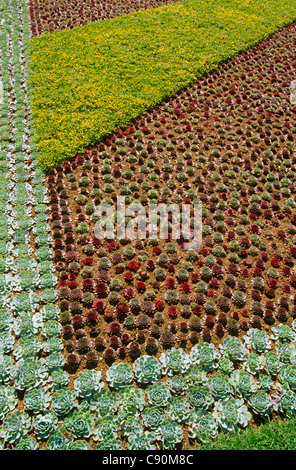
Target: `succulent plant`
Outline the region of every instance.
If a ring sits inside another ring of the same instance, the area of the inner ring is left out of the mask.
[[[128,439],[128,445],[127,443],[128,450],[138,451],[139,450],[155,450],[157,446],[153,445],[156,438],[155,432],[145,431],[144,432],[140,432],[133,434],[130,435]]]
[[[231,397],[221,401],[216,401],[213,412],[213,417],[216,421],[221,430],[225,432],[238,432],[240,427],[246,427],[252,416],[247,407],[244,403],[244,399],[235,399]]]
[[[248,334],[244,336],[244,340],[245,344],[248,348],[252,348],[254,350],[259,353],[263,353],[268,351],[271,347],[271,341],[267,333],[263,331],[259,330],[255,328],[251,328],[247,333]]]
[[[46,391],[47,390],[42,387],[38,387],[38,388],[27,391],[24,398],[24,409],[30,411],[35,414],[42,412],[48,408],[51,401],[51,397],[50,393]]]
[[[296,411],[296,396],[295,392],[284,386],[283,386],[281,390],[279,392],[273,405],[273,409],[288,417],[289,418],[293,417],[295,415]]]
[[[34,450],[39,450],[39,446],[38,443],[35,438],[29,436],[25,436],[20,439],[20,441],[16,444],[15,449],[15,450],[22,451],[27,450],[36,451]]]
[[[161,373],[171,375],[175,373],[185,373],[188,369],[190,367],[191,363],[189,356],[181,349],[172,348],[172,349],[161,354],[159,361],[161,363],[163,372]]]
[[[247,354],[246,359],[242,364],[242,368],[246,370],[248,372],[254,375],[263,370],[265,365],[264,356],[255,352],[251,352]]]
[[[200,365],[208,372],[212,371],[217,368],[217,361],[220,355],[217,349],[215,349],[213,344],[205,343],[200,343],[193,346],[192,351],[191,349],[190,357],[192,364]]]
[[[93,430],[93,437],[94,441],[103,441],[104,439],[111,438],[116,439],[118,436],[118,428],[117,417],[114,415],[107,415],[103,417],[96,420],[94,429]]]
[[[16,372],[14,376],[14,385],[16,389],[20,390],[24,390],[28,391],[39,386],[43,386],[47,383],[48,379],[48,372],[42,359],[38,360],[38,359],[25,358],[18,361],[16,365]]]
[[[49,437],[46,444],[46,449],[49,450],[68,450],[69,446],[71,445],[73,441],[71,438],[67,438],[60,429],[56,429]]]
[[[270,375],[275,376],[278,374],[283,364],[276,353],[272,351],[268,351],[268,352],[264,354],[263,359],[264,357],[264,367],[265,369]]]
[[[231,336],[227,336],[219,346],[221,353],[224,357],[226,357],[232,361],[244,361],[247,353],[247,351],[242,342],[239,338]]]
[[[116,412],[119,406],[118,395],[116,392],[113,392],[107,388],[103,388],[96,392],[91,396],[90,403],[90,410],[93,411],[98,412],[99,416],[102,417],[105,415],[112,414]]]
[[[82,411],[77,409],[69,413],[64,420],[63,424],[65,427],[71,434],[75,438],[89,438],[93,434],[95,421],[93,416],[90,412]]]
[[[6,385],[7,386],[0,386],[0,416],[1,422],[7,413],[12,411],[16,408],[17,404],[17,394],[14,388],[10,386]]]
[[[257,391],[259,387],[259,383],[254,379],[253,375],[246,371],[242,369],[238,369],[233,371],[230,376],[230,382],[236,394],[240,398],[247,398],[253,393]]]
[[[262,390],[258,390],[250,395],[248,399],[248,404],[253,412],[258,415],[262,416],[266,416],[269,415],[272,409],[273,404],[272,400],[270,396],[267,392]]]
[[[288,342],[294,342],[296,339],[296,335],[295,331],[291,328],[287,325],[283,324],[281,324],[276,327],[273,327],[272,330],[271,339],[275,341]]]
[[[58,417],[63,417],[65,416],[77,406],[78,404],[76,400],[76,393],[68,388],[64,388],[57,391],[52,395],[52,403],[51,407]]]
[[[211,392],[215,400],[220,400],[224,399],[230,395],[232,395],[234,392],[232,384],[230,380],[226,375],[219,372],[216,372],[208,377],[208,385]]]
[[[146,355],[144,355],[135,360],[133,369],[135,377],[138,383],[153,383],[157,381],[161,378],[162,373],[161,366],[158,360],[154,357]]]
[[[296,356],[296,348],[294,344],[295,343],[287,343],[283,342],[285,343],[276,343],[276,355],[277,353],[279,359],[282,363],[289,364],[295,364]]]
[[[111,387],[117,390],[121,388],[131,384],[134,378],[133,370],[130,365],[123,363],[114,363],[108,370],[106,375],[106,379]]]
[[[193,415],[191,422],[188,427],[188,434],[190,439],[195,439],[202,444],[206,444],[213,441],[218,435],[218,426],[216,422],[211,413],[207,413],[205,414],[198,415]]]
[[[174,421],[176,421],[181,424],[188,423],[190,417],[191,411],[191,405],[187,398],[187,397],[180,395],[178,396],[173,396],[166,410],[166,414],[168,417]]]
[[[86,399],[92,398],[94,394],[101,391],[104,385],[104,384],[101,380],[101,372],[93,370],[84,370],[79,372],[77,378],[74,382],[74,388],[77,392],[77,396]]]
[[[3,420],[3,423],[0,435],[4,442],[11,444],[17,443],[30,432],[32,428],[32,424],[31,419],[29,415],[18,410],[14,410],[6,414]]]
[[[171,398],[171,393],[169,389],[165,383],[159,381],[159,382],[152,383],[154,384],[148,386],[146,390],[146,394],[148,399],[148,403],[153,406],[157,406],[166,407],[169,402]]]
[[[37,439],[45,441],[50,435],[54,433],[58,426],[58,417],[53,411],[49,410],[45,410],[42,414],[40,413],[34,416],[32,421],[32,425]]]
[[[284,384],[288,385],[291,390],[296,390],[296,365],[294,364],[284,364],[280,371],[278,375],[278,380],[283,384]]]
[[[121,409],[131,407],[135,410],[135,414],[142,411],[146,405],[145,396],[144,392],[139,388],[133,385],[129,385],[119,390],[118,394],[118,398],[121,408]]]
[[[161,407],[151,405],[147,405],[141,414],[143,426],[153,431],[157,431],[164,420],[166,415],[164,411]]]
[[[158,430],[158,432],[160,435],[161,448],[166,450],[174,449],[177,444],[182,441],[183,437],[183,431],[181,426],[175,422],[168,418],[163,421]]]

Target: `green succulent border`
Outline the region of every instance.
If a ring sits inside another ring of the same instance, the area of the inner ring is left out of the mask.
[[[229,335],[218,349],[207,343],[201,343],[192,348],[190,356],[181,349],[172,349],[163,354],[159,360],[150,356],[142,356],[132,365],[115,363],[108,370],[107,383],[103,383],[100,371],[82,371],[74,382],[74,389],[69,388],[69,376],[63,369],[62,342],[60,338],[59,311],[55,304],[56,294],[50,232],[47,220],[47,196],[37,147],[31,134],[32,121],[26,83],[30,33],[26,0],[5,0],[2,4],[3,23],[0,28],[0,57],[2,74],[0,80],[4,92],[0,112],[1,135],[0,162],[1,271],[0,320],[0,449],[36,450],[43,448],[50,450],[91,450],[90,438],[98,450],[122,449],[121,437],[126,439],[128,449],[172,449],[183,440],[183,427],[187,429],[194,445],[210,442],[218,436],[220,430],[231,432],[246,427],[251,418],[250,410],[263,419],[276,414],[292,417],[296,414],[296,353],[295,340],[296,321],[291,328],[284,325],[272,330],[272,337],[258,330],[250,330],[243,342]],[[30,281],[23,274],[28,265],[36,274]],[[31,250],[27,242],[32,236],[37,250]],[[226,393],[233,394],[233,399],[225,401]],[[19,409],[20,399],[23,400],[24,412]],[[235,369],[245,373],[234,374]],[[44,287],[38,296],[40,286]],[[39,358],[41,350],[45,354]]]

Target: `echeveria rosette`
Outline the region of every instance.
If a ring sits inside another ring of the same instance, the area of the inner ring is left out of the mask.
[[[258,374],[259,372],[263,370],[265,365],[264,358],[263,354],[259,354],[255,352],[251,352],[247,354],[246,359],[242,364],[242,368],[246,370],[248,372],[254,375]]]
[[[101,372],[94,370],[84,370],[79,372],[77,378],[74,382],[74,389],[76,390],[77,394],[80,398],[89,399],[94,396],[94,394],[101,391],[104,385],[101,379]]]
[[[271,349],[271,342],[270,338],[266,332],[262,330],[260,330],[256,328],[251,328],[244,337],[244,340],[246,347],[253,350],[258,353],[264,353]]]
[[[5,416],[7,413],[12,411],[16,408],[18,401],[17,393],[13,387],[7,385],[5,386],[0,386],[0,420],[2,421]]]
[[[218,425],[210,412],[205,414],[199,414],[193,415],[190,423],[188,427],[188,435],[190,439],[196,439],[199,443],[203,444],[207,444],[214,440],[218,435]]]
[[[194,345],[191,351],[190,355],[190,359],[193,365],[201,365],[206,372],[210,372],[217,368],[218,364],[217,363],[218,358],[219,360],[220,355],[219,351],[216,349],[212,343],[199,343]]]
[[[62,330],[62,326],[58,321],[54,320],[49,320],[45,322],[42,329],[42,335],[45,339],[49,339],[53,337],[60,337]]]
[[[208,381],[208,386],[215,400],[220,400],[225,398],[229,396],[229,395],[233,395],[234,391],[231,383],[229,377],[224,374],[217,372],[209,376]]]
[[[142,422],[142,423],[146,429],[147,428],[153,431],[157,431],[159,427],[165,419],[166,415],[165,411],[160,407],[147,405],[141,414]]]
[[[273,406],[273,402],[271,397],[266,391],[262,390],[258,390],[250,395],[247,400],[249,406],[254,413],[261,416],[266,416],[270,415]]]
[[[296,412],[296,393],[290,389],[288,385],[284,384],[283,385],[279,385],[273,395],[273,409],[276,411],[289,418],[295,416]]]
[[[177,374],[167,378],[166,384],[168,387],[172,395],[179,394],[185,394],[189,387],[189,385],[186,379],[186,376],[182,374]]]
[[[124,427],[124,423],[130,418],[137,418],[140,416],[140,412],[137,406],[134,404],[130,405],[126,404],[122,406],[119,406],[117,413],[118,428],[121,429]]]
[[[110,390],[107,388],[102,388],[99,392],[95,392],[95,393],[91,395],[89,403],[90,410],[98,413],[100,417],[102,417],[109,414],[113,414],[117,412],[119,406],[118,393]]]
[[[44,412],[38,414],[33,417],[32,422],[32,426],[37,439],[44,441],[52,434],[57,430],[59,420],[56,414],[51,410],[44,410]]]
[[[191,407],[197,412],[206,412],[211,409],[212,405],[214,402],[214,398],[208,386],[204,385],[194,385],[190,386],[187,392],[186,397]]]
[[[162,371],[161,366],[159,362],[156,357],[145,355],[138,358],[135,362],[133,367],[135,378],[138,383],[144,384],[153,383],[159,380],[162,375]]]
[[[58,320],[60,314],[60,310],[58,306],[54,304],[47,304],[42,307],[41,312],[42,316],[44,320]]]
[[[37,336],[26,336],[19,338],[13,349],[13,356],[17,362],[22,359],[31,358],[31,359],[36,358],[37,360],[38,354],[43,350],[43,344]]]
[[[278,379],[281,384],[286,384],[291,390],[296,391],[296,365],[294,364],[285,364],[281,369],[278,375]]]
[[[121,431],[121,437],[125,438],[129,438],[129,436],[137,434],[141,434],[144,432],[144,428],[141,421],[140,416],[128,416],[124,421],[120,427]]]
[[[10,331],[12,328],[14,324],[15,319],[14,318],[11,311],[7,309],[1,309],[0,312],[0,332],[5,331]]]
[[[77,439],[69,446],[69,450],[71,451],[74,450],[79,451],[83,451],[92,450],[92,448],[90,444],[86,441],[82,439]]]
[[[265,391],[268,392],[277,388],[277,386],[273,379],[270,375],[263,372],[259,372],[258,377],[259,387],[260,389]]]
[[[141,432],[129,435],[128,440],[127,446],[128,450],[156,450],[156,447],[154,443],[156,439],[156,436],[154,432],[148,431],[143,431],[145,432]]]
[[[49,406],[51,401],[51,397],[50,393],[46,391],[47,390],[43,387],[38,387],[38,388],[27,391],[24,397],[24,406],[25,410],[30,411],[35,414],[40,413],[47,409]]]
[[[13,334],[9,331],[2,331],[0,334],[0,342],[1,352],[3,355],[3,353],[7,354],[12,353],[15,342],[15,338]]]
[[[5,442],[9,444],[13,444],[19,442],[21,438],[27,435],[31,431],[32,427],[31,417],[26,413],[17,410],[7,413],[3,420],[3,424],[0,432],[0,436]]]
[[[39,450],[39,445],[35,438],[30,436],[25,436],[20,439],[20,441],[16,444],[15,449],[15,450],[20,451],[25,451],[29,450],[30,451],[34,451]]]
[[[15,315],[17,315],[21,312],[36,312],[38,308],[40,300],[38,295],[31,291],[27,292],[23,292],[16,294],[14,298],[12,300],[10,305],[12,310]]]
[[[61,369],[56,369],[52,371],[51,370],[48,386],[54,392],[68,386],[69,382],[69,374],[65,371]]]
[[[161,363],[163,375],[167,374],[170,376],[176,373],[185,373],[189,368],[191,364],[190,357],[181,349],[172,348],[172,349],[165,352],[160,355],[159,362]]]
[[[269,374],[274,377],[278,374],[281,369],[283,365],[278,356],[279,355],[272,351],[269,351],[263,355],[264,365],[264,370]]]
[[[106,379],[109,384],[109,386],[117,390],[131,384],[134,378],[133,369],[129,364],[123,363],[114,363],[107,371],[106,375]]]
[[[162,423],[158,429],[156,433],[161,443],[161,448],[166,450],[170,450],[174,449],[176,445],[180,443],[184,438],[182,426],[171,419],[167,418]]]
[[[231,374],[229,379],[232,386],[238,398],[248,398],[252,393],[256,392],[259,388],[259,384],[253,376],[253,375],[245,370],[241,369],[235,369]]]
[[[229,359],[234,362],[237,361],[244,361],[246,357],[247,351],[247,350],[242,342],[239,338],[232,336],[228,335],[219,346],[220,351],[223,357],[227,357]]]
[[[63,354],[59,351],[54,351],[47,355],[45,359],[45,364],[47,369],[50,374],[54,370],[58,370],[63,368],[66,362],[66,361]]]
[[[212,415],[215,420],[222,431],[231,432],[238,432],[240,426],[245,428],[252,417],[243,399],[235,399],[232,397],[229,398],[221,401],[216,401]]]
[[[149,385],[146,389],[146,394],[148,401],[149,405],[155,406],[166,407],[169,403],[171,399],[171,394],[170,390],[166,384],[160,381],[158,382],[153,383],[155,384]]]
[[[189,423],[188,422],[190,416],[192,408],[190,403],[186,396],[173,396],[169,404],[166,409],[166,415],[171,419],[181,424]]]
[[[118,419],[116,415],[107,415],[101,418],[100,418],[95,421],[95,426],[93,430],[93,440],[96,441],[103,441],[104,439],[111,438],[111,437],[115,439],[118,438],[118,434],[119,428],[118,423]]]
[[[14,385],[17,390],[27,391],[40,386],[44,386],[48,382],[49,378],[48,370],[45,365],[45,361],[42,359],[36,360],[38,359],[25,358],[17,362],[16,367],[16,372],[14,378]]]
[[[137,387],[133,385],[131,385],[120,389],[117,393],[117,397],[118,401],[120,404],[121,409],[125,407],[135,407],[135,409],[139,412],[141,412],[144,408],[146,404],[145,395],[144,391]]]
[[[95,422],[94,415],[90,412],[84,411],[77,409],[67,415],[63,421],[63,425],[68,432],[75,438],[89,438],[93,434]]]
[[[226,375],[230,375],[230,374],[234,369],[234,365],[232,361],[227,357],[221,356],[218,360],[218,362],[217,371]],[[207,379],[202,382],[204,383],[208,382],[207,381]]]
[[[52,403],[51,407],[58,417],[63,417],[65,416],[76,407],[78,406],[77,397],[76,393],[72,390],[68,388],[64,388],[57,391],[52,395]]]
[[[284,342],[283,343],[279,342],[277,343],[276,344],[275,351],[280,361],[281,362],[285,364],[296,364],[296,347],[294,343]]]
[[[47,341],[43,343],[43,349],[45,353],[49,355],[52,353],[58,353],[62,351],[64,346],[63,345],[63,340],[57,337],[52,337],[47,340]]]
[[[73,441],[73,437],[67,437],[61,429],[56,429],[49,437],[46,443],[46,449],[49,450],[69,450],[69,448]]]
[[[16,367],[14,361],[10,356],[4,355],[1,351],[1,343],[0,345],[0,358],[1,356],[0,365],[0,384],[10,384],[14,377],[16,373]]]
[[[272,332],[270,336],[271,339],[276,342],[278,341],[283,342],[295,342],[296,338],[295,325],[295,321],[294,319],[292,328],[285,324],[281,324],[276,327],[272,327],[271,330]]]
[[[96,446],[96,450],[122,450],[123,448],[121,443],[120,440],[116,439],[112,437],[108,437],[105,439]]]

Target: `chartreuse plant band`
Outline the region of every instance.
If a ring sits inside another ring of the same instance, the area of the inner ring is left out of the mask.
[[[145,10],[108,20],[93,23],[67,31],[45,34],[31,40],[31,52],[29,84],[32,96],[32,110],[42,166],[46,169],[82,150],[112,132],[117,127],[127,125],[131,120],[160,102],[201,75],[213,69],[222,61],[250,47],[296,19],[296,0],[220,0],[189,0],[153,9]]]

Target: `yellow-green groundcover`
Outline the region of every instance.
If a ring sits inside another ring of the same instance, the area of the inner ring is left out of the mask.
[[[32,108],[35,130],[35,138],[40,150],[40,159],[45,169],[76,154],[88,145],[93,144],[119,126],[124,126],[145,111],[151,108],[181,88],[190,84],[200,75],[213,69],[222,61],[248,48],[296,19],[296,0],[187,0],[175,4],[137,12],[65,31],[42,35],[31,40],[31,54],[29,83],[32,97]]]

